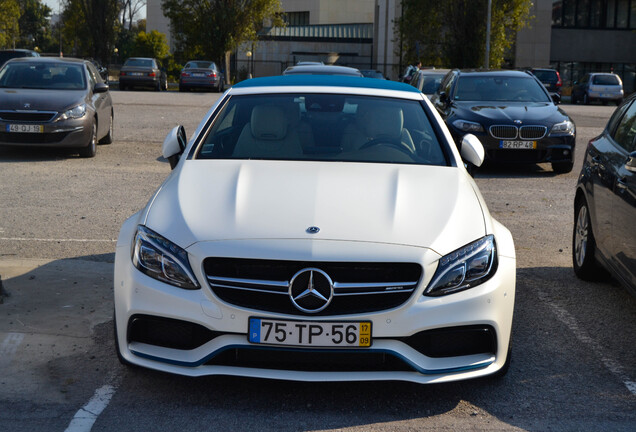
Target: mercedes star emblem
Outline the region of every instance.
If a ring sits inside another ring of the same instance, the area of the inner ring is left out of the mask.
[[[316,313],[325,309],[330,303],[333,297],[333,283],[329,276],[322,270],[315,268],[305,268],[296,273],[292,278],[290,283],[289,294],[291,300],[295,307],[303,312],[310,313]]]

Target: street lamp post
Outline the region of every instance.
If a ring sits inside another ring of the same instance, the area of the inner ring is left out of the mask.
[[[492,0],[487,0],[487,15],[486,34],[486,38],[485,61],[485,69],[489,69],[489,62],[490,44],[491,22],[491,16]]]

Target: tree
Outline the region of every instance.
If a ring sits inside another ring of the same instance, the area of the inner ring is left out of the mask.
[[[20,7],[19,29],[20,33],[18,45],[24,48],[31,48],[38,47],[42,48],[50,44],[50,33],[46,32],[49,24],[49,18],[52,11],[50,7],[44,4],[39,0],[17,0]]]
[[[464,68],[479,67],[483,66],[485,51],[487,0],[446,0],[441,2],[437,0],[402,0],[403,12],[401,17],[396,20],[396,37],[402,40],[402,55],[405,60],[413,62],[417,57],[426,65]],[[492,0],[492,14],[489,65],[493,68],[501,67],[504,63],[507,50],[511,47],[517,33],[527,22],[530,17],[531,0]]]
[[[0,0],[0,48],[13,48],[19,35],[19,26],[20,8],[18,2],[15,0]]]
[[[176,43],[177,50],[182,53],[185,58],[207,58],[219,62],[224,58],[226,52],[236,49],[244,42],[256,40],[257,33],[263,26],[264,20],[269,20],[272,25],[282,25],[280,0],[162,0],[162,8],[165,15],[170,19],[172,34]]]
[[[146,4],[146,0],[119,0],[121,13],[120,15],[122,27],[128,30],[132,30],[135,18]]]
[[[114,47],[115,38],[119,24],[118,18],[120,5],[119,0],[66,0],[63,16],[65,39],[71,41],[74,48],[74,55],[89,56],[97,59],[104,63],[109,63]]]
[[[166,35],[155,30],[154,30],[149,33],[143,32],[139,32],[136,37],[134,43],[135,47],[134,55],[144,57],[155,57],[153,58],[163,59],[169,55],[169,49],[167,42]]]

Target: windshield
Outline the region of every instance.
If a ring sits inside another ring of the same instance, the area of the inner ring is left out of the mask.
[[[21,62],[17,63],[11,62],[6,64],[4,68],[0,70],[0,87],[7,88],[42,89],[69,90],[78,90],[87,88],[82,64],[76,64]]]
[[[427,94],[432,94],[436,92],[446,74],[435,75],[429,74],[425,74],[421,76],[422,82],[422,87],[421,92]]]
[[[124,66],[135,67],[147,67],[151,68],[153,67],[153,63],[151,59],[142,59],[132,58],[127,60],[124,64]]]
[[[196,159],[258,159],[344,161],[448,165],[448,160],[433,128],[420,102],[398,99],[336,94],[267,94],[247,96],[233,96],[218,115],[200,147]]]
[[[458,81],[454,99],[460,101],[498,101],[507,102],[511,101],[526,102],[551,102],[543,87],[536,80],[530,77],[483,76],[461,76]]]

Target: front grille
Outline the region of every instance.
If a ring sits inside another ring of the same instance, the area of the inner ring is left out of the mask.
[[[535,140],[542,139],[546,135],[547,131],[547,127],[543,126],[522,126],[519,131],[519,135],[521,139],[528,140]]]
[[[513,139],[517,138],[517,126],[499,125],[494,125],[489,127],[490,135],[497,139]]]
[[[299,315],[308,315],[294,306],[288,293],[292,277],[301,270],[308,268],[317,268],[327,273],[333,282],[334,294],[331,303],[322,311],[310,315],[321,316],[373,312],[390,309],[402,305],[411,297],[422,276],[422,269],[419,264],[411,263],[325,262],[313,262],[224,258],[207,258],[204,262],[204,267],[210,288],[222,300],[233,305],[263,311]]]
[[[46,133],[16,133],[0,132],[0,142],[22,144],[47,144],[59,142],[65,139],[70,132]]]
[[[41,111],[26,111],[22,112],[16,111],[0,111],[0,120],[6,121],[23,122],[38,122],[42,123],[51,121],[57,114],[57,112]]]
[[[213,365],[283,370],[321,372],[345,372],[364,371],[368,372],[385,371],[414,371],[412,367],[401,359],[389,353],[371,352],[357,349],[346,352],[340,351],[301,350],[268,348],[239,348],[227,350],[208,361],[205,365]]]

